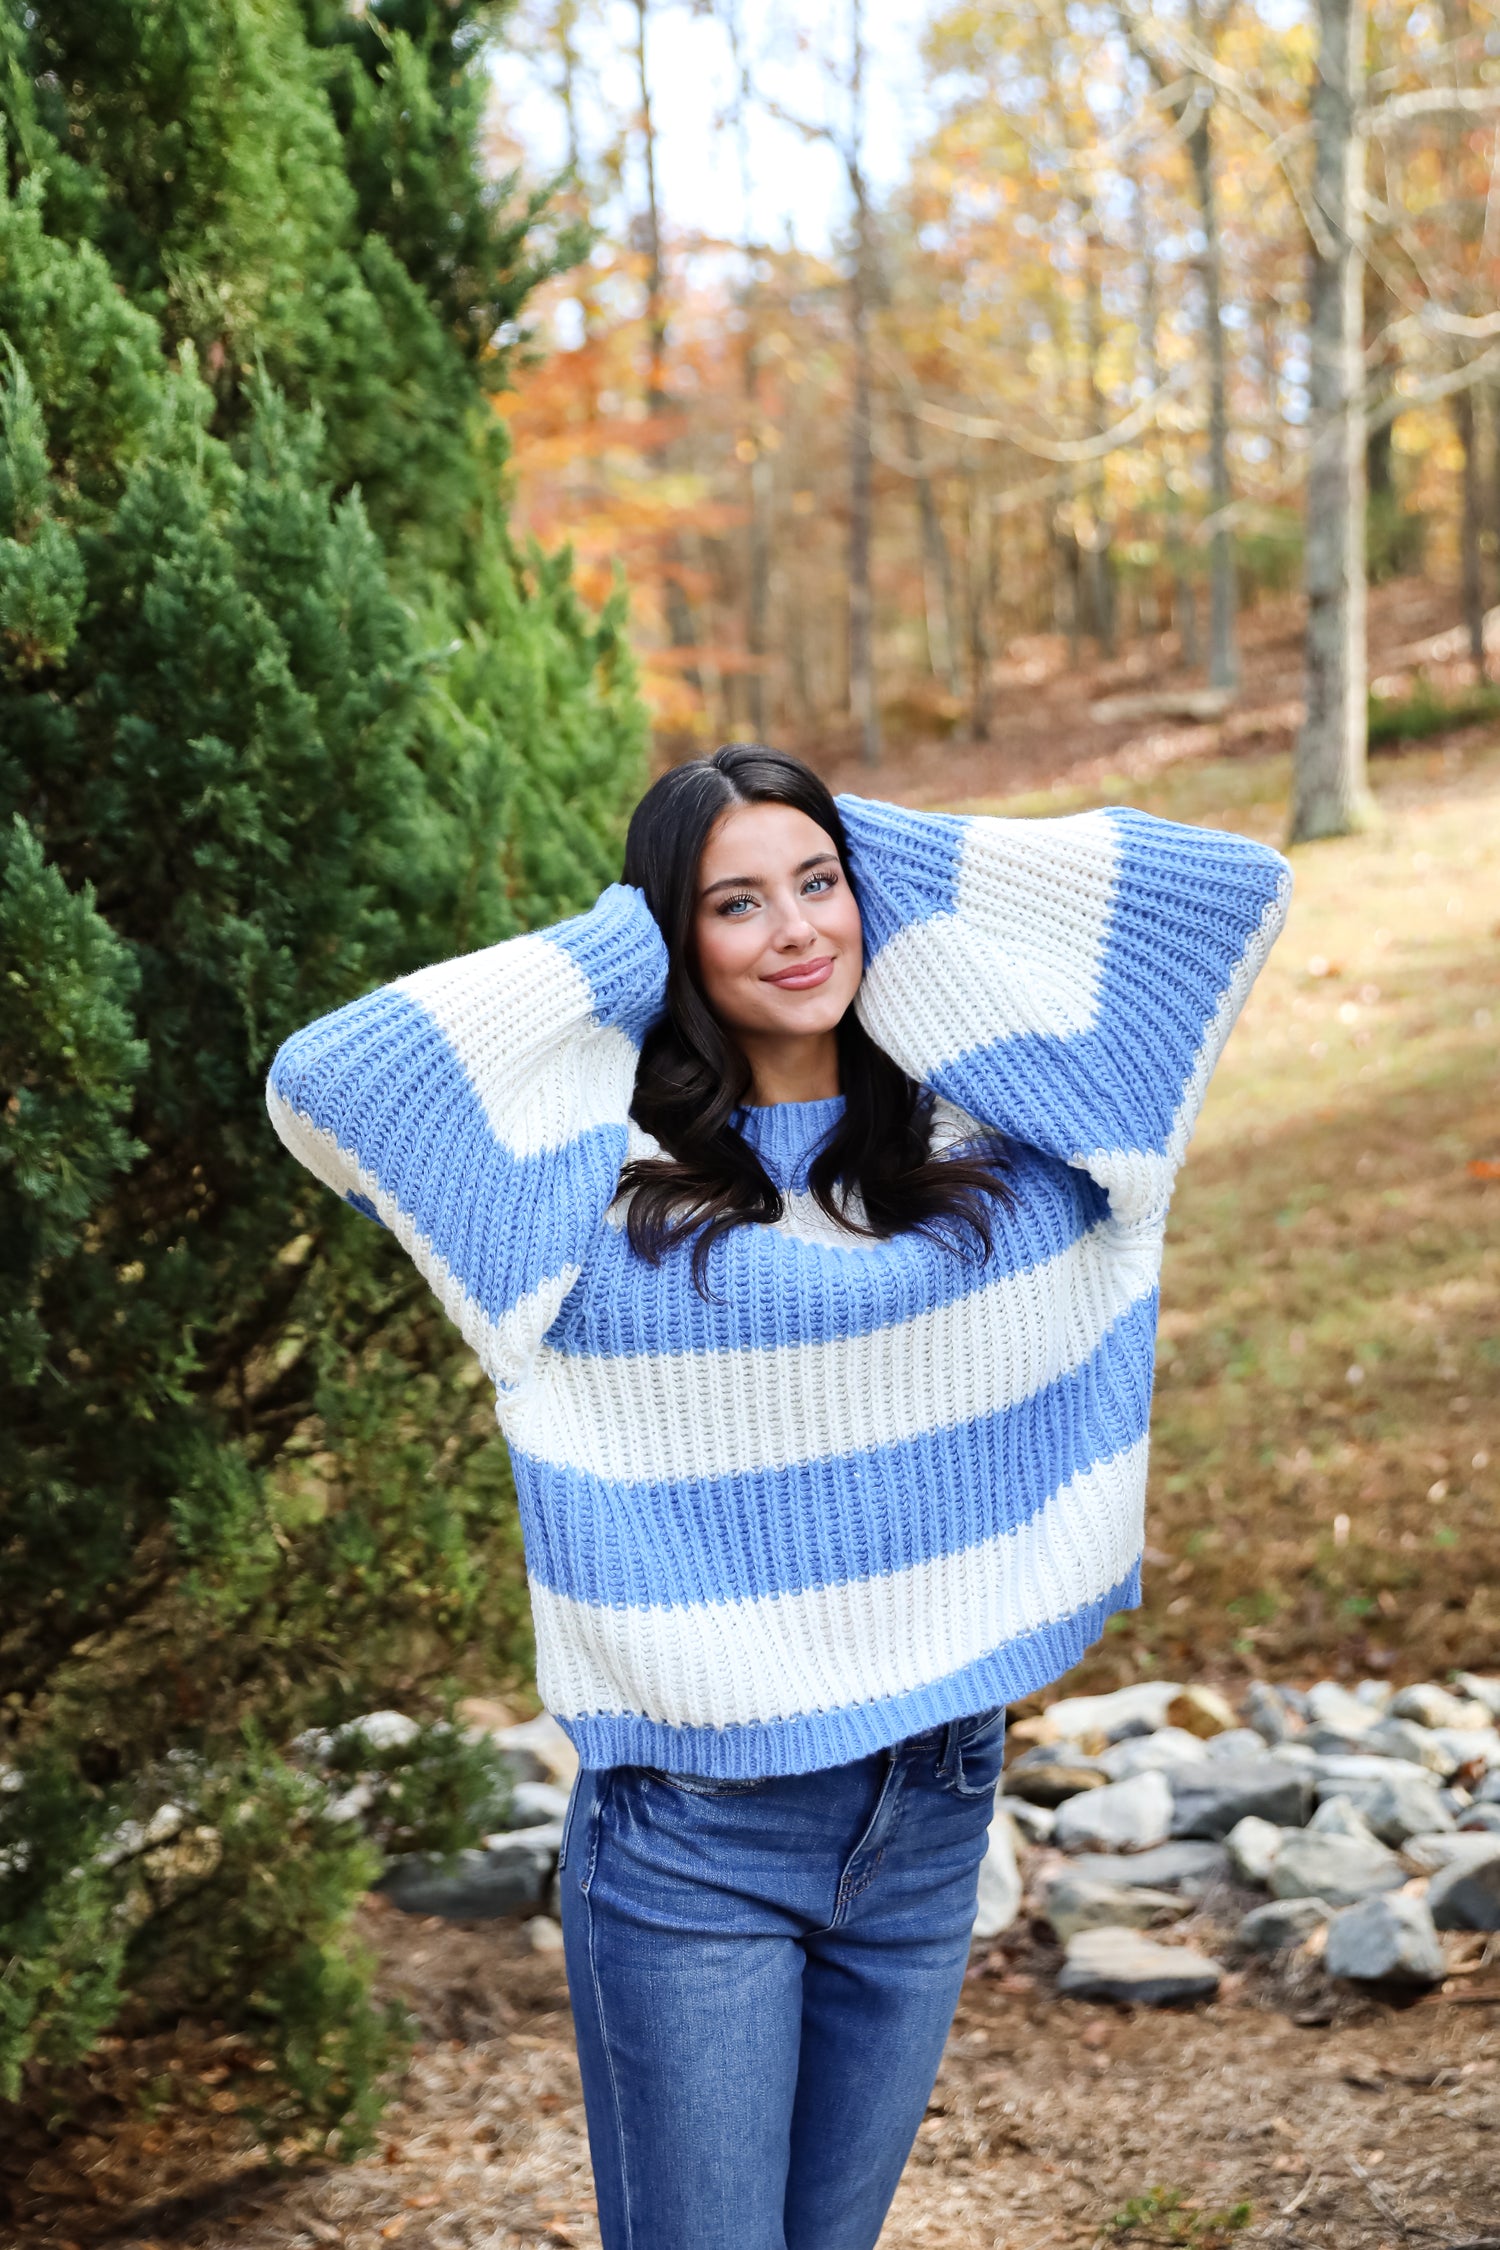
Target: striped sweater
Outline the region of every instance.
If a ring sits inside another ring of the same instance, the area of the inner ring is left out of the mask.
[[[1167,1200],[1213,1066],[1285,915],[1290,870],[1268,847],[1121,809],[1038,821],[925,814],[847,795],[838,798],[864,930],[865,968],[855,1007],[875,1040],[934,1094],[934,1149],[998,1128],[1010,1142],[1012,1203],[996,1206],[994,1251],[985,1262],[910,1231],[879,1242],[832,1225],[805,1189],[809,1165],[843,1097],[736,1113],[784,1198],[779,1220],[733,1228],[709,1252],[707,1301],[691,1286],[688,1243],[654,1267],[633,1256],[624,1227],[621,1165],[658,1145],[628,1117],[642,1033],[663,1008],[666,948],[639,889],[612,883],[587,913],[400,979],[299,1031],[275,1057],[267,1101],[281,1139],[322,1181],[395,1232],[493,1379],[522,1511],[541,1694],[591,1766],[633,1762],[730,1778],[819,1769],[1051,1682],[1083,1655],[1111,1613],[1138,1600],[1158,1278]]]

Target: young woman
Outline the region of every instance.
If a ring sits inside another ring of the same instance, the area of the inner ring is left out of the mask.
[[[585,914],[403,979],[296,1034],[275,1059],[267,1098],[282,1139],[322,1180],[396,1232],[494,1379],[523,1515],[542,1695],[581,1751],[561,1856],[567,1958],[605,2250],[871,2250],[933,2083],[964,1970],[1009,1701],[1056,1680],[1138,1594],[1157,1281],[1167,1199],[1213,1065],[1286,911],[1287,866],[1264,846],[1122,810],[1035,822],[922,814],[829,792],[794,758],[742,744],[667,772],[631,820],[623,876]]]

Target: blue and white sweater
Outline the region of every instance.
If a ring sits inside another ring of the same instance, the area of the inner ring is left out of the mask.
[[[912,1232],[877,1242],[832,1225],[806,1192],[807,1169],[843,1098],[741,1111],[738,1121],[785,1195],[781,1220],[733,1228],[709,1252],[707,1303],[691,1285],[689,1243],[654,1268],[633,1256],[624,1229],[621,1165],[658,1145],[628,1119],[640,1039],[664,1005],[666,947],[638,889],[612,883],[587,913],[409,976],[314,1023],[285,1042],[269,1075],[270,1114],[289,1149],[328,1185],[394,1231],[494,1379],[521,1503],[542,1696],[590,1764],[641,1763],[732,1778],[809,1770],[854,1759],[921,1729],[1044,1686],[1069,1668],[1138,1591],[1158,1278],[1167,1201],[1214,1063],[1285,916],[1290,870],[1272,849],[1123,809],[1038,821],[925,814],[846,795],[839,799],[866,941],[857,1010],[876,1041],[937,1095],[933,1146],[957,1146],[980,1125],[1010,1139],[1014,1206],[995,1208],[995,1251],[985,1264]]]

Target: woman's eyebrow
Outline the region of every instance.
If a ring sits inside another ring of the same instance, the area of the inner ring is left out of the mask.
[[[722,888],[762,887],[765,879],[758,875],[743,875],[719,879],[703,888],[700,896],[705,897]],[[813,855],[797,865],[793,872],[799,875],[826,860],[837,859],[837,853],[831,848]]]

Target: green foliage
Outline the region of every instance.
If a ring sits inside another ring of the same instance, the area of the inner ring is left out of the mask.
[[[422,1727],[410,1740],[380,1744],[368,1740],[356,1723],[340,1731],[327,1752],[326,1770],[355,1784],[368,1799],[357,1814],[363,1829],[389,1855],[417,1853],[451,1855],[474,1843],[483,1828],[500,1826],[509,1805],[511,1783],[508,1769],[490,1737],[470,1738],[449,1720]]]
[[[1253,2206],[1247,2201],[1218,2212],[1206,2212],[1180,2189],[1157,2186],[1130,2200],[1105,2222],[1105,2232],[1118,2237],[1129,2237],[1139,2244],[1194,2245],[1196,2250],[1222,2250],[1253,2218]]]
[[[1408,695],[1401,697],[1369,696],[1368,739],[1372,749],[1418,740],[1500,714],[1500,689],[1484,681],[1445,696],[1424,676],[1419,676]]]
[[[9,2078],[78,2055],[108,2022],[199,2006],[264,2038],[281,2074],[267,2112],[365,2132],[390,2037],[344,1927],[373,1864],[363,1831],[326,1819],[317,1785],[259,1748],[383,1702],[437,1712],[475,1647],[490,1679],[527,1666],[524,1580],[507,1463],[474,1362],[386,1234],[326,1194],[280,1152],[263,1113],[264,1070],[287,1030],[386,977],[584,906],[614,873],[644,744],[619,602],[587,614],[560,559],[518,553],[505,522],[504,447],[488,398],[534,280],[578,246],[483,178],[476,150],[490,12],[471,0],[407,0],[352,16],[329,0],[111,0],[27,10],[0,7],[0,334],[0,1142],[0,1546],[7,1559],[0,1712],[27,1785],[0,1803],[13,1851],[0,1892],[0,1946],[19,1962],[0,1987]],[[494,1792],[477,1753],[430,1733],[418,1758],[386,1776],[379,1835],[447,1850],[468,1839]],[[191,1775],[195,1832],[168,1891],[88,1845],[181,1800]]]

